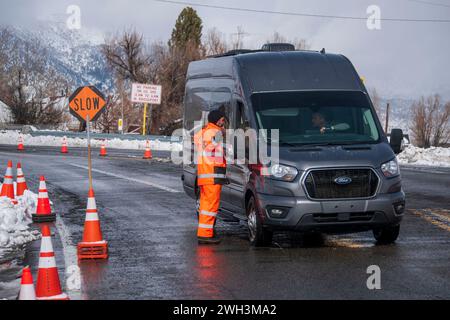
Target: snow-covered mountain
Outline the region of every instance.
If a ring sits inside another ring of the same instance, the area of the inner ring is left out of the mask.
[[[83,29],[79,30],[69,30],[63,23],[51,22],[39,22],[32,28],[10,28],[14,35],[18,40],[25,43],[37,40],[44,48],[48,50],[49,58],[49,64],[70,82],[74,88],[84,85],[94,85],[104,91],[112,88],[113,81],[111,73],[103,56],[101,50],[101,37],[93,34]]]

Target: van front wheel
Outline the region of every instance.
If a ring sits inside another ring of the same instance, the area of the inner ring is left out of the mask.
[[[376,229],[372,230],[375,238],[379,244],[389,244],[394,243],[397,239],[399,235],[400,229],[400,225],[396,225],[398,226],[393,226]]]
[[[247,207],[248,229],[249,238],[251,245],[256,246],[254,247],[269,246],[272,241],[273,232],[263,227],[263,225],[259,210],[256,203],[255,198],[252,196],[249,201]]]

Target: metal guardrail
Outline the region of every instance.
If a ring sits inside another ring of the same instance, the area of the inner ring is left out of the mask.
[[[116,139],[125,140],[149,140],[153,141],[158,140],[162,142],[182,142],[182,137],[177,137],[153,135],[146,135],[146,136],[135,134],[117,134],[95,133],[91,133],[91,139],[106,140]],[[29,134],[34,137],[39,136],[50,136],[61,137],[65,136],[68,138],[75,138],[86,139],[86,132],[74,132],[52,131],[31,131]]]

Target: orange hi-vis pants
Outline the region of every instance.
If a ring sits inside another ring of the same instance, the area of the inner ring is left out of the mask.
[[[210,238],[214,236],[214,226],[216,218],[219,209],[222,186],[217,184],[215,185],[204,185],[200,186],[200,197],[199,220],[198,230],[197,237],[203,237]]]

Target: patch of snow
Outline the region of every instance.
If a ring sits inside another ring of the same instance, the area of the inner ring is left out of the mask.
[[[25,133],[23,136],[25,146],[61,146],[63,138],[54,136],[38,136],[34,137]],[[144,150],[146,146],[146,141],[142,140],[124,140],[115,138],[113,139],[109,139],[105,142],[106,148],[127,149],[131,149]],[[150,140],[150,147],[152,150],[177,151],[182,151],[182,144],[179,142],[171,142],[156,140]],[[0,132],[0,144],[16,145],[20,134],[18,131],[9,130]],[[68,147],[86,147],[86,139],[80,138],[67,138]],[[99,139],[91,139],[91,146],[99,148],[104,141]]]
[[[8,105],[7,105],[1,101],[0,102],[0,123],[8,123],[11,121],[12,115]]]
[[[415,147],[415,146],[410,145],[402,152],[398,156],[399,163],[405,165],[405,164],[426,166],[443,167],[450,167],[450,148],[432,147],[427,149]]]
[[[31,231],[29,229],[29,225],[32,221],[31,218],[31,214],[35,212],[37,200],[37,195],[27,189],[22,197],[17,197],[18,202],[17,206],[12,204],[9,198],[5,197],[0,197],[0,257],[5,253],[31,241],[38,239],[41,236],[37,230]]]

